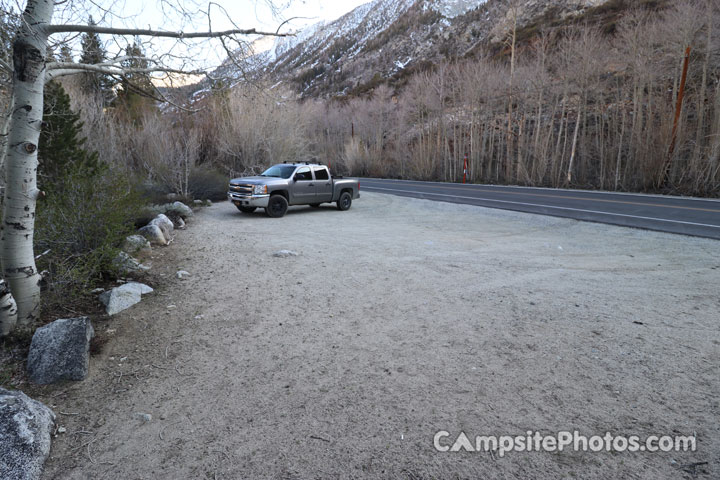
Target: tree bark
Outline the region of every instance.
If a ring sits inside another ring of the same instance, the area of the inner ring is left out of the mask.
[[[36,201],[40,193],[36,184],[37,160],[37,149],[42,121],[47,35],[47,27],[52,17],[54,5],[52,0],[28,0],[23,16],[23,22],[13,45],[12,103],[6,154],[6,173],[7,179],[4,197],[2,233],[0,237],[0,256],[3,272],[17,305],[17,318],[20,324],[28,324],[39,316],[41,276],[37,272],[33,250],[33,243]]]
[[[16,324],[17,318],[17,306],[10,290],[4,279],[0,279],[0,336],[6,336],[12,331]]]

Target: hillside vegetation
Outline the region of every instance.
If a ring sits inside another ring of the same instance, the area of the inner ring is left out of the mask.
[[[170,103],[160,104],[137,94],[131,86],[122,86],[116,99],[109,102],[76,79],[63,82],[81,119],[86,148],[118,174],[149,180],[154,189],[189,197],[221,199],[227,178],[257,172],[272,162],[314,160],[326,163],[340,174],[461,182],[465,155],[469,164],[468,181],[477,182],[718,196],[720,192],[720,5],[710,0],[667,1],[663,0],[555,0],[551,2],[492,0],[479,5],[465,1],[453,17],[443,1],[376,0],[377,12],[365,6],[329,25],[307,32],[274,51],[275,60],[254,71],[254,80],[198,85],[190,109],[181,109]],[[678,111],[686,48],[690,48],[682,106]],[[173,93],[187,95],[188,87]]]
[[[441,62],[404,79],[402,88],[394,86],[393,79],[377,83],[366,96],[321,102],[324,106],[313,124],[318,156],[322,159],[342,159],[347,170],[354,174],[454,181],[462,179],[463,158],[467,155],[472,182],[503,183],[715,195],[719,194],[720,144],[720,68],[717,6],[712,2],[686,2],[666,9],[609,10],[600,18],[611,23],[585,23],[549,28],[531,25],[532,35],[521,29],[498,50],[488,49],[476,58]],[[683,103],[676,119],[686,48],[690,47]]]
[[[229,97],[248,105],[227,115],[243,117],[242,127],[263,129],[274,112],[279,116],[273,122],[284,123],[287,108],[303,124],[292,129],[299,136],[289,157],[275,156],[276,129],[269,132],[264,145],[253,144],[210,157],[228,172],[237,173],[249,166],[277,160],[319,159],[348,174],[447,181],[461,181],[464,156],[469,160],[469,181],[717,196],[720,192],[720,75],[719,6],[714,1],[702,0],[669,3],[663,0],[587,2],[597,6],[581,9],[570,0],[557,2],[491,1],[452,19],[443,34],[437,25],[445,17],[416,3],[362,47],[350,63],[336,59],[352,47],[335,39],[323,49],[311,40],[306,40],[327,55],[287,82],[301,97],[266,89],[262,94],[234,91]],[[416,58],[391,72],[383,71],[383,51],[399,52],[425,33],[437,39],[427,58]],[[276,106],[258,111],[249,97],[283,98]],[[690,49],[683,101],[679,106],[685,51]],[[267,71],[262,78],[274,83],[283,75]],[[353,65],[363,65],[363,73],[352,78]],[[302,54],[302,42],[294,47],[295,56]],[[303,64],[301,55],[293,62]]]

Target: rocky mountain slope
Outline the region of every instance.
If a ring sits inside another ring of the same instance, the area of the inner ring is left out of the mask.
[[[333,22],[316,24],[291,37],[277,39],[271,49],[249,57],[250,68],[246,70],[273,83],[281,82],[288,83],[304,97],[363,94],[385,80],[400,85],[410,74],[425,69],[442,60],[490,53],[501,54],[515,25],[519,42],[537,33],[541,28],[561,25],[595,16],[610,28],[619,12],[634,5],[637,0],[374,0],[359,7]],[[661,4],[666,0],[638,0],[645,4]],[[222,66],[224,73],[232,73],[233,65]]]

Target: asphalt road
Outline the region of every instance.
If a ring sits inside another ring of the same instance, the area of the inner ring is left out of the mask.
[[[361,192],[366,191],[495,208],[532,213],[674,233],[720,239],[720,200],[654,195],[632,194],[508,186],[481,185],[361,178]]]

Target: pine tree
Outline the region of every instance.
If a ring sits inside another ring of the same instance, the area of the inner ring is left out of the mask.
[[[70,48],[67,44],[63,44],[60,49],[59,60],[62,62],[72,63],[74,61],[72,55],[72,51]]]
[[[136,118],[140,117],[144,110],[150,108],[151,104],[150,94],[154,88],[148,74],[143,72],[126,73],[120,83],[115,104],[119,108],[124,108],[131,118]],[[125,56],[132,57],[122,62],[123,69],[145,69],[149,67],[149,61],[144,58],[144,54],[137,40],[132,45],[128,45],[125,52]]]
[[[104,105],[109,104],[115,97],[113,89],[115,82],[112,76],[94,73],[83,73],[81,81],[82,88],[89,94],[100,97]],[[93,32],[83,34],[81,41],[82,53],[80,57],[80,63],[94,65],[106,61],[107,56],[98,34]],[[91,16],[89,19],[89,25],[96,25]]]
[[[41,132],[38,153],[39,162],[38,175],[41,188],[52,191],[61,189],[67,179],[77,175],[87,178],[98,174],[103,170],[103,166],[99,160],[97,152],[91,152],[83,148],[86,139],[82,137],[82,123],[79,115],[71,110],[70,99],[60,83],[52,81],[45,86],[44,99],[43,128]]]

